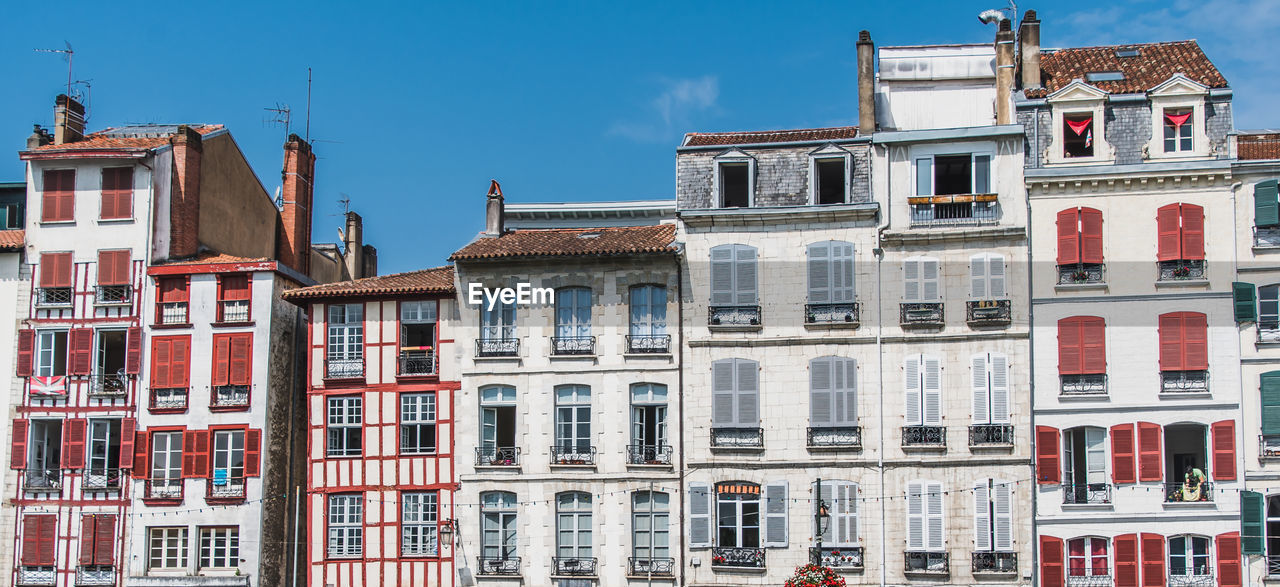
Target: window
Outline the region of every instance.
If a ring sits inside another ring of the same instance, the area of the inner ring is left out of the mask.
[[[1008,552],[1013,550],[1012,493],[1012,483],[997,481],[993,479],[985,479],[978,482],[974,487],[975,550],[980,551]]]
[[[935,258],[923,257],[914,257],[904,260],[903,270],[904,278],[904,302],[932,303],[941,301],[939,261]]]
[[[941,551],[945,548],[944,543],[943,492],[941,483],[929,481],[913,481],[908,483],[907,494],[907,551]]]
[[[632,525],[633,533],[632,546],[635,559],[650,563],[637,569],[642,573],[651,569],[657,574],[659,566],[654,562],[670,558],[671,554],[669,521],[670,517],[670,494],[660,492],[639,491],[632,493]]]
[[[211,382],[211,407],[224,408],[249,407],[250,395],[252,375],[252,355],[253,333],[249,332],[214,334],[213,341],[214,347]]]
[[[210,498],[243,498],[245,494],[245,438],[246,434],[244,430],[211,430],[213,466]]]
[[[200,536],[200,555],[199,566],[201,570],[212,570],[235,569],[239,566],[239,532],[237,527],[203,527],[199,528]]]
[[[477,463],[485,465],[515,465],[518,455],[515,442],[516,434],[516,391],[514,387],[498,386],[480,388],[481,420],[481,442]]]
[[[95,578],[114,575],[116,535],[117,516],[112,514],[81,514],[79,566],[79,575]]]
[[[854,263],[854,246],[850,243],[842,241],[825,241],[808,245],[807,258],[808,307],[806,309],[806,322],[826,322],[855,321],[856,308],[852,306],[856,298]]]
[[[631,385],[632,436],[628,454],[628,464],[671,464],[671,449],[668,445],[667,428],[667,386],[659,384],[641,383]]]
[[[152,362],[151,375],[151,409],[186,409],[188,396],[190,357],[190,336],[161,336],[152,338],[151,358]]]
[[[582,385],[561,385],[555,387],[555,439],[556,445],[553,449],[553,463],[566,464],[589,464],[593,461],[591,427],[591,406],[590,387]]]
[[[178,572],[185,571],[188,565],[188,532],[186,527],[178,527],[156,528],[148,528],[149,539],[148,562],[148,570],[152,572]]]
[[[1258,327],[1260,331],[1267,331],[1271,332],[1280,331],[1280,283],[1258,287]],[[1259,336],[1265,340],[1280,340],[1280,335],[1259,333]]]
[[[401,493],[401,544],[402,554],[406,556],[438,556],[437,534],[438,530],[438,505],[436,492],[423,492],[409,493]]]
[[[1272,494],[1265,497],[1265,513],[1264,517],[1266,546],[1265,549],[1268,559],[1275,557],[1280,556],[1280,495]]]
[[[1067,158],[1086,157],[1092,157],[1094,153],[1093,112],[1068,113],[1063,114],[1063,126],[1062,130],[1063,142],[1063,156]]]
[[[92,373],[93,377],[90,393],[96,396],[124,396],[129,378],[126,372],[127,346],[127,330],[96,330],[97,343],[93,360],[95,365]]]
[[[722,208],[738,208],[751,206],[751,163],[747,161],[718,163],[720,199]]]
[[[159,431],[151,433],[150,470],[145,498],[180,498],[182,494],[182,485],[183,431]]]
[[[975,255],[970,258],[970,268],[971,300],[998,300],[1007,298],[1004,259],[1003,255],[988,253]]]
[[[328,498],[328,554],[329,558],[360,557],[363,551],[363,498],[361,494],[331,494]]]
[[[1255,228],[1269,228],[1264,239],[1264,231],[1259,230],[1255,232],[1255,239],[1254,246],[1277,246],[1276,237],[1273,230],[1280,225],[1280,181],[1273,179],[1260,181],[1254,185]]]
[[[1212,574],[1209,541],[1208,537],[1185,535],[1168,538],[1169,575],[1178,578],[1172,584],[1181,584],[1177,580],[1186,581],[1196,579],[1210,582]]]
[[[829,521],[825,523],[827,530],[820,538],[824,546],[849,547],[860,545],[858,522],[858,487],[856,483],[845,481],[830,481],[824,480],[818,490],[819,499],[828,507]],[[818,538],[817,527],[813,537]]]
[[[966,154],[938,155],[916,158],[916,196],[932,195],[986,194],[991,192],[991,154]]]
[[[57,564],[58,526],[58,516],[54,514],[30,514],[22,516],[22,535],[20,564],[25,567],[48,567],[48,579],[47,584],[53,584],[56,571],[52,566]]]
[[[1164,116],[1163,133],[1165,153],[1188,152],[1193,151],[1193,123],[1192,116],[1194,111],[1190,108],[1167,108],[1163,110]]]
[[[556,321],[555,336],[553,340],[553,354],[591,354],[595,351],[591,334],[591,313],[592,293],[589,288],[579,287],[566,287],[557,290],[555,311]]]
[[[517,552],[517,530],[516,497],[514,493],[504,492],[486,492],[481,494],[481,514],[482,518],[481,539],[481,559],[503,561],[516,558]]]
[[[68,341],[68,332],[64,330],[43,330],[37,332],[35,375],[45,377],[67,375]]]
[[[1106,430],[1098,427],[1080,427],[1067,430],[1063,432],[1064,494],[1064,503],[1074,504],[1109,503],[1110,499],[1106,476]],[[1119,477],[1124,472],[1115,472]]]
[[[1009,412],[1009,380],[1007,356],[997,353],[982,353],[971,356],[971,379],[973,395],[973,423],[977,425],[992,424],[1006,424],[1010,423]]]
[[[409,301],[400,303],[400,331],[399,366],[398,375],[426,375],[435,373],[436,357],[434,350],[436,342],[437,303],[433,301]]]
[[[1261,432],[1262,437],[1261,457],[1265,459],[1272,459],[1280,457],[1280,371],[1270,371],[1260,374],[1259,379]]]
[[[1111,573],[1108,552],[1109,545],[1107,539],[1099,537],[1085,537],[1067,540],[1067,561],[1069,577],[1109,577]]]
[[[72,302],[72,289],[73,269],[72,254],[68,252],[57,252],[55,253],[41,253],[39,269],[39,288],[36,292],[36,306],[69,306]]]
[[[809,364],[810,410],[810,426],[816,428],[849,427],[858,425],[857,402],[857,365],[855,359],[840,357],[819,357],[811,360]]]
[[[233,323],[248,322],[250,318],[251,292],[249,275],[245,274],[219,275],[218,280],[218,303],[217,318],[219,322]],[[353,319],[358,322],[360,318],[357,314]],[[347,305],[350,307],[359,305]]]
[[[516,336],[516,312],[514,303],[505,303],[500,300],[490,308],[487,303],[480,306],[480,338],[478,342],[477,354],[481,356],[516,356],[518,352],[518,340]]]
[[[905,422],[907,426],[922,426],[937,427],[941,426],[941,380],[940,376],[941,362],[937,357],[926,355],[911,355],[904,360]]]
[[[345,396],[343,397],[330,397],[327,401],[327,420],[328,424],[327,433],[328,441],[327,456],[334,457],[361,456],[362,452],[362,398],[358,396]]]
[[[1090,208],[1077,207],[1060,211],[1057,215],[1057,262],[1059,273],[1058,284],[1099,283],[1103,281],[1103,258],[1102,211]]]
[[[590,494],[583,492],[565,492],[556,495],[556,506],[557,556],[558,560],[553,574],[561,574],[566,559],[575,559],[579,561],[592,558],[592,503]]]
[[[21,229],[24,227],[23,206],[21,203],[9,203],[5,204],[0,204],[0,227],[7,229]]]
[[[1092,316],[1075,316],[1058,320],[1058,341],[1059,369],[1062,395],[1106,394],[1106,348],[1105,343],[1106,327],[1104,318]]]
[[[75,171],[67,168],[62,170],[45,170],[43,173],[41,222],[69,222],[74,220],[75,184]]]
[[[97,273],[97,287],[95,291],[95,303],[100,305],[107,304],[128,304],[132,299],[131,250],[99,250],[98,254]]]
[[[120,487],[122,474],[120,469],[121,437],[121,419],[89,419],[88,424],[88,460],[83,481],[86,488],[96,489],[115,488]],[[130,447],[134,439],[130,438]]]
[[[711,248],[711,306],[755,306],[758,302],[757,271],[757,249],[746,245],[730,244]]]
[[[1207,318],[1205,314],[1194,312],[1176,312],[1159,315],[1159,336],[1160,368],[1161,372],[1172,371],[1206,370],[1208,366],[1207,349]]]
[[[712,428],[760,429],[759,401],[759,364],[755,361],[734,358],[718,360],[712,363]]]
[[[832,204],[841,204],[847,202],[847,158],[842,157],[834,158],[820,158],[814,160],[814,172],[816,180],[817,203],[821,205]]]
[[[25,476],[25,487],[29,490],[54,489],[59,486],[62,463],[62,440],[63,420],[42,420],[34,419],[29,421],[30,439],[26,448],[27,458]],[[22,446],[14,446],[15,453],[22,454]],[[21,432],[15,428],[15,434]],[[21,420],[14,420],[15,425]]]
[[[133,167],[109,167],[102,170],[102,181],[100,219],[128,219],[132,217]]]
[[[168,277],[157,279],[157,312],[156,323],[161,324],[187,324],[189,320],[189,287],[187,277]]]
[[[1204,278],[1205,246],[1204,211],[1202,207],[1191,204],[1170,204],[1157,210],[1159,280],[1186,279],[1199,279]]]
[[[653,285],[636,285],[629,289],[630,314],[628,344],[628,351],[633,353],[644,352],[665,353],[670,352],[670,337],[667,331],[667,292],[664,286]]]
[[[364,329],[362,304],[337,304],[328,306],[327,373],[328,378],[350,378],[363,376],[363,337]]]
[[[416,394],[401,394],[400,399],[401,418],[400,427],[400,453],[405,454],[430,454],[436,452],[436,397],[434,393],[418,393]]]
[[[734,548],[738,547],[753,548],[761,548],[761,519],[760,486],[747,483],[717,483],[716,504],[717,547],[726,548]]]

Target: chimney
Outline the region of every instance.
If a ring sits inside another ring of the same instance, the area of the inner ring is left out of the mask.
[[[78,141],[84,139],[85,109],[79,102],[64,94],[56,96],[54,144],[60,145]]]
[[[32,135],[29,136],[27,140],[27,149],[30,150],[35,149],[50,144],[52,141],[52,137],[50,137],[49,133],[38,124],[35,124]]]
[[[494,237],[501,236],[505,230],[505,215],[503,195],[498,180],[491,180],[491,186],[487,195],[485,236]]]
[[[365,249],[363,245],[362,217],[356,213],[348,211],[345,218],[346,222],[344,233],[344,264],[351,279],[358,279],[364,277],[365,266],[364,257]]]
[[[1012,114],[1012,89],[1014,78],[1014,37],[1009,19],[1000,20],[995,42],[996,62],[996,125],[1002,125],[1011,124],[1013,119]]]
[[[876,128],[875,102],[874,89],[875,84],[874,59],[874,45],[869,31],[865,30],[859,32],[859,38],[856,44],[858,87],[859,133],[864,135],[874,133]]]
[[[181,258],[193,256],[198,252],[201,162],[202,156],[202,137],[198,132],[186,125],[181,125],[170,138],[173,160],[170,202],[170,258]]]
[[[377,275],[377,249],[371,245],[363,245],[363,252],[364,259],[363,268],[363,273],[362,277],[372,277]]]
[[[1035,10],[1028,10],[1025,14],[1019,30],[1021,75],[1021,87],[1025,89],[1040,88],[1042,84],[1040,69],[1040,23]]]
[[[314,171],[315,167],[315,156],[309,144],[295,134],[290,134],[284,148],[284,163],[282,171],[282,207],[280,212],[281,226],[277,246],[277,257],[279,261],[305,275],[309,275]]]

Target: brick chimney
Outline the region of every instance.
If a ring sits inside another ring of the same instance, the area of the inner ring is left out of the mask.
[[[494,237],[501,236],[505,230],[505,212],[503,195],[498,180],[491,180],[491,186],[487,195],[486,212],[486,227],[484,235],[490,237]]]
[[[344,264],[351,279],[359,279],[365,276],[365,270],[362,217],[355,212],[347,211],[345,219],[346,223],[344,233]]]
[[[859,32],[859,38],[856,45],[858,88],[859,134],[868,135],[875,132],[876,127],[875,102],[874,89],[875,84],[874,59],[874,46],[869,31],[865,30]]]
[[[1028,10],[1024,16],[1019,30],[1020,52],[1021,87],[1025,89],[1038,88],[1042,86],[1040,67],[1040,23],[1035,10]]]
[[[172,178],[170,194],[170,258],[181,258],[193,256],[198,252],[199,240],[200,183],[202,150],[202,137],[198,132],[186,125],[181,125],[170,138],[173,159]]]
[[[54,144],[59,145],[83,140],[85,127],[85,107],[77,101],[64,94],[60,94],[56,98]]]
[[[1002,125],[1011,124],[1013,120],[1012,93],[1015,72],[1014,53],[1014,37],[1009,19],[1001,19],[999,23],[999,27],[995,41],[996,63],[996,125]]]
[[[282,174],[282,188],[281,229],[278,237],[277,252],[278,260],[303,274],[309,274],[314,171],[315,167],[315,157],[309,144],[296,135],[291,133],[284,147],[284,164]]]
[[[39,124],[34,125],[33,133],[27,139],[27,149],[31,150],[50,144],[52,139],[47,130],[43,129]]]

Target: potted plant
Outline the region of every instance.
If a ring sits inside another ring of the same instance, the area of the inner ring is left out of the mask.
[[[1180,266],[1174,269],[1173,274],[1173,278],[1186,278],[1190,276],[1191,271],[1190,267],[1183,265],[1185,266]]]
[[[846,583],[843,577],[839,576],[830,568],[814,564],[807,564],[797,568],[793,576],[785,582],[784,587],[845,587]]]

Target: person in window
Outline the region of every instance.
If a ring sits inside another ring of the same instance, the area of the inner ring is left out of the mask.
[[[1200,501],[1207,500],[1207,495],[1204,490],[1207,479],[1206,475],[1198,468],[1193,465],[1187,465],[1184,476],[1184,484],[1182,492],[1182,501]]]

